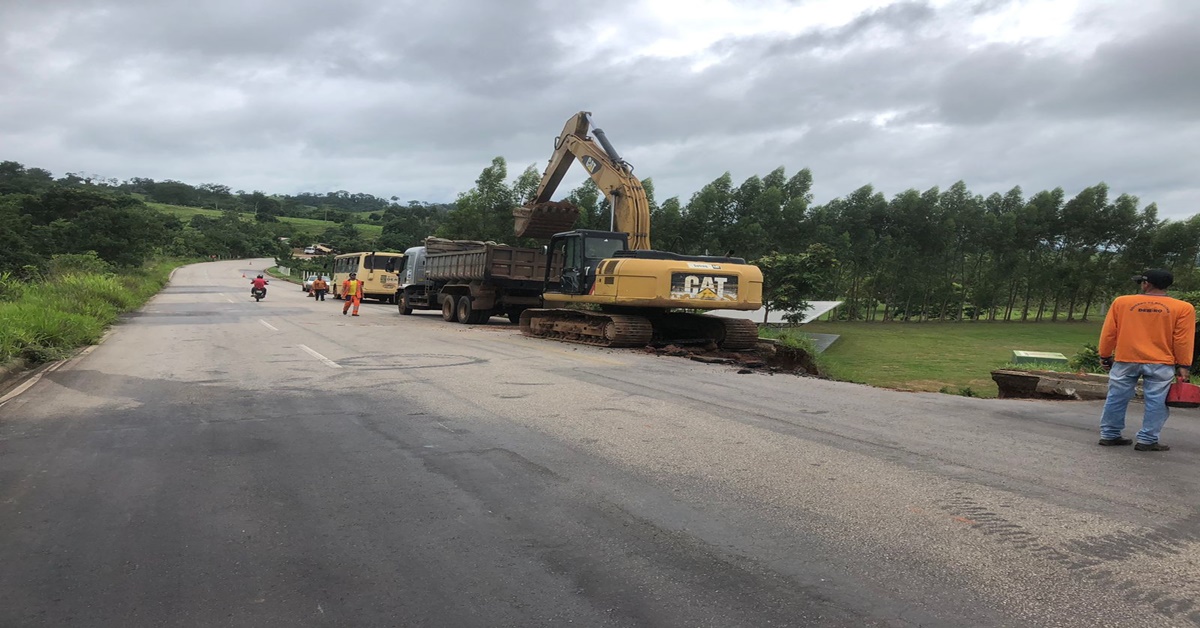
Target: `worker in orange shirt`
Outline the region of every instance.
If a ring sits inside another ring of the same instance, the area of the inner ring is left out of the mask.
[[[356,273],[350,273],[349,277],[342,285],[341,296],[345,301],[342,313],[344,316],[353,304],[353,316],[359,316],[359,309],[361,302],[363,286],[363,282],[356,279]]]
[[[311,293],[315,300],[324,301],[325,299],[325,295],[328,290],[328,284],[322,276],[318,276],[311,284]]]
[[[1170,447],[1159,442],[1159,435],[1169,415],[1166,399],[1170,386],[1176,378],[1186,382],[1193,359],[1196,316],[1194,307],[1190,303],[1167,296],[1165,291],[1173,282],[1173,276],[1168,270],[1152,269],[1134,277],[1140,288],[1140,294],[1116,297],[1108,312],[1101,334],[1098,349],[1102,365],[1109,374],[1109,385],[1101,422],[1101,437],[1099,444],[1103,446],[1121,446],[1131,444],[1133,440],[1123,437],[1126,409],[1139,378],[1143,380],[1144,416],[1141,430],[1137,433],[1135,449],[1139,451],[1167,451]]]

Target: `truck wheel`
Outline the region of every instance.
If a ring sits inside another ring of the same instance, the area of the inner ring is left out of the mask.
[[[442,307],[442,318],[447,322],[453,322],[457,321],[457,312],[455,306],[455,297],[452,295],[443,296]]]
[[[477,315],[472,309],[471,300],[469,296],[464,295],[459,298],[457,304],[457,316],[458,322],[465,324],[476,324]]]
[[[413,309],[409,306],[408,297],[407,293],[399,298],[399,303],[398,308],[400,315],[410,315],[413,313]]]

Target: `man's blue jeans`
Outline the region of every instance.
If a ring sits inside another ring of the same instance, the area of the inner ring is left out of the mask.
[[[1174,365],[1115,362],[1109,374],[1109,385],[1101,423],[1101,439],[1119,439],[1125,426],[1125,417],[1128,404],[1134,394],[1136,383],[1140,376],[1143,380],[1144,414],[1142,428],[1136,435],[1137,442],[1149,444],[1158,442],[1159,435],[1168,417],[1169,410],[1166,404],[1167,393],[1176,376]]]

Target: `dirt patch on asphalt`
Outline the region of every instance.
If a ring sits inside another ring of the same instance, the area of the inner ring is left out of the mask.
[[[759,342],[754,349],[738,351],[724,351],[715,345],[692,346],[667,345],[662,347],[646,346],[643,351],[657,355],[686,358],[698,362],[714,364],[725,364],[738,368],[738,373],[747,374],[758,372],[790,374],[823,378],[827,377],[820,369],[810,354],[806,351],[771,342]]]

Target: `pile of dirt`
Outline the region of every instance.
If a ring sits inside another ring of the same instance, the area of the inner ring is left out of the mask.
[[[646,346],[644,350],[655,355],[686,358],[703,363],[718,364],[726,364],[737,367],[740,374],[748,374],[756,372],[777,373],[784,373],[822,378],[826,378],[812,357],[806,351],[771,342],[760,342],[753,349],[738,351],[724,351],[712,343],[702,346],[681,346],[672,344],[664,346]]]

